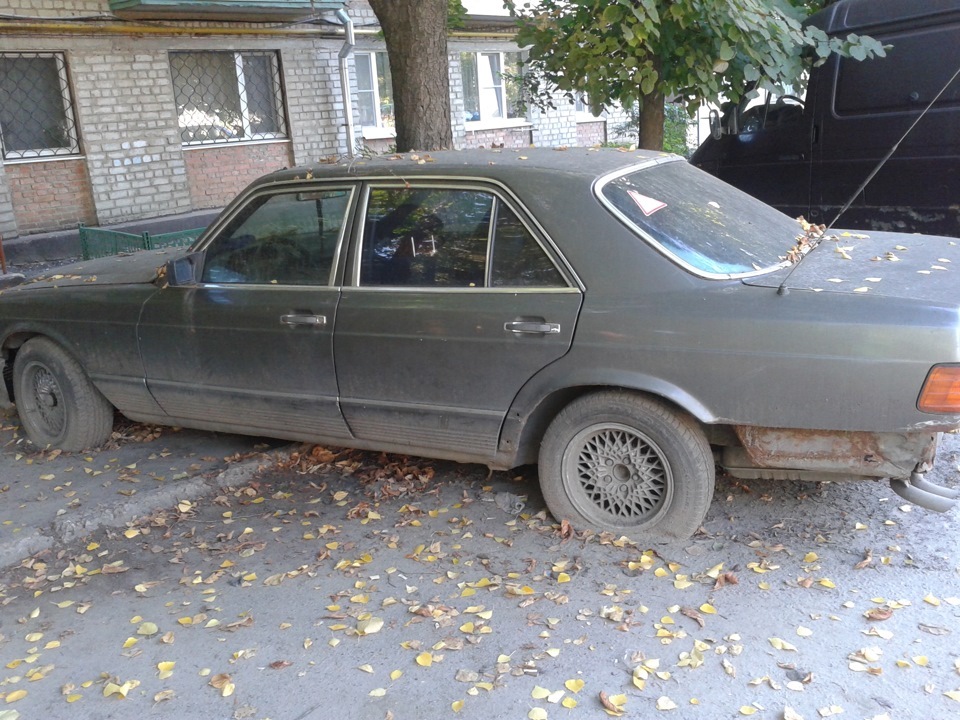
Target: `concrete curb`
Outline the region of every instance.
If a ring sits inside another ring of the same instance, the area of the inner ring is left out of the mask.
[[[16,565],[23,559],[59,544],[70,543],[78,538],[106,528],[117,528],[184,500],[193,501],[217,490],[245,483],[254,477],[261,467],[262,458],[254,458],[229,467],[210,478],[196,476],[165,487],[159,487],[130,498],[125,498],[113,503],[100,504],[73,515],[58,518],[47,532],[36,528],[32,533],[0,542],[0,570]]]

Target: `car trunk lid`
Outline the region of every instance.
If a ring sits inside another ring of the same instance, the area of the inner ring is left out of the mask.
[[[785,282],[786,289],[809,290],[818,292],[859,293],[916,299],[937,303],[956,304],[960,301],[960,277],[960,240],[948,237],[882,232],[838,231],[829,235],[796,266],[768,274],[744,279],[745,284],[761,287],[778,287]]]

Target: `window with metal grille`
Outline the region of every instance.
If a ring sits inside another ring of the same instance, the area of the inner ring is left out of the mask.
[[[0,141],[4,160],[35,157],[79,154],[79,140],[74,113],[74,106],[69,87],[66,61],[63,53],[0,53]]]
[[[245,51],[239,52],[205,51],[201,52],[176,52],[169,54],[181,137],[183,144],[205,144],[287,137],[279,58],[275,51]]]

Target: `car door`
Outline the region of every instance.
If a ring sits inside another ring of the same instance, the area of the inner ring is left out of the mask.
[[[570,346],[583,295],[572,274],[505,191],[482,185],[410,181],[405,183],[373,183],[367,186],[358,227],[362,230],[352,252],[351,282],[344,285],[337,317],[334,342],[342,411],[354,435],[371,444],[457,458],[482,459],[494,455],[505,414],[521,386],[540,369],[565,354]]]
[[[139,330],[140,344],[148,387],[164,411],[187,424],[309,440],[346,438],[350,436],[338,408],[336,379],[333,365],[332,334],[340,291],[331,283],[355,192],[351,186],[326,186],[319,183],[261,191],[239,206],[204,248],[200,281],[188,286],[167,287],[144,304]]]

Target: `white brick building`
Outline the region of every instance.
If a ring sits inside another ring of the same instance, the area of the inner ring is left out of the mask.
[[[357,150],[384,151],[392,146],[390,73],[376,20],[365,0],[332,1],[212,0],[196,15],[198,3],[160,0],[2,0],[0,11],[0,235],[9,238],[84,224],[107,224],[221,207],[253,178],[281,167],[309,163]],[[595,144],[607,140],[607,124],[560,99],[556,110],[517,112],[512,84],[502,75],[520,58],[508,17],[472,16],[463,31],[452,31],[449,44],[454,141],[455,147]],[[354,136],[348,139],[338,55],[344,45],[344,30],[334,12],[343,7],[356,28],[356,45],[347,60]]]

